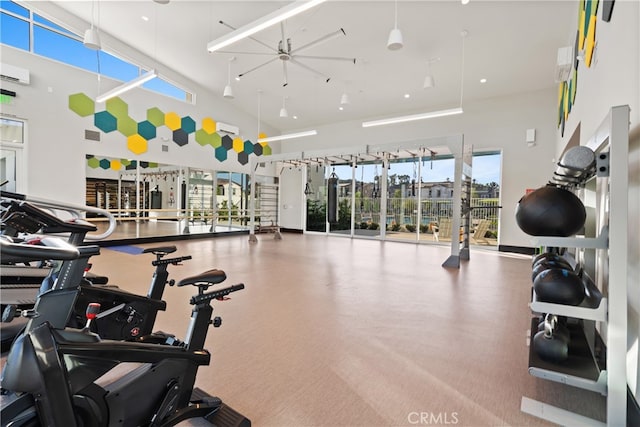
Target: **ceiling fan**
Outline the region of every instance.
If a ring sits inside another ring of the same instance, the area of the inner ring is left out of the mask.
[[[282,60],[283,72],[283,87],[288,86],[288,73],[287,64],[291,63],[325,79],[328,83],[331,78],[301,62],[300,59],[316,59],[340,61],[347,61],[356,64],[356,58],[321,56],[302,55],[299,53],[317,46],[334,38],[346,35],[345,31],[341,28],[304,45],[298,48],[294,48],[290,37],[286,38],[284,23],[280,22],[281,35],[281,39],[278,43],[277,49],[251,36],[248,38],[256,42],[269,49],[271,52],[249,52],[227,51],[215,51],[220,53],[235,54],[262,55],[273,56],[271,59],[251,69],[239,74],[238,77],[240,78],[278,60]],[[237,29],[223,21],[219,21],[219,23],[233,30]]]

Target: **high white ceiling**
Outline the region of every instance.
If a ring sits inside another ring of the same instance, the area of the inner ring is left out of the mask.
[[[287,21],[284,30],[294,49],[340,29],[347,34],[303,51],[304,55],[350,57],[356,58],[356,63],[311,59],[299,61],[332,78],[329,82],[305,69],[288,63],[288,85],[283,87],[282,61],[278,59],[236,81],[231,78],[235,99],[225,101],[257,117],[259,95],[261,99],[261,121],[283,131],[311,128],[318,125],[348,120],[366,120],[456,107],[469,101],[521,93],[555,87],[554,76],[557,49],[573,43],[578,7],[578,1],[498,1],[472,0],[465,6],[459,1],[398,1],[398,27],[404,36],[404,48],[393,52],[386,48],[387,38],[394,24],[394,1],[329,1]],[[94,4],[101,31],[123,41],[222,97],[229,60],[233,55],[232,76],[247,71],[276,56],[218,53],[208,53],[206,47],[208,42],[232,31],[219,20],[238,28],[289,3],[278,1],[206,1],[172,0],[164,6],[151,0],[125,1],[96,0]],[[253,36],[273,48],[272,50],[248,38],[236,43],[225,50],[272,53],[281,38],[281,27],[275,26]],[[56,1],[60,6],[87,22],[91,21],[92,1]],[[430,66],[437,86],[430,89],[422,89],[429,58],[440,58]],[[288,118],[279,118],[283,95],[287,97]],[[341,96],[345,91],[351,100],[343,112],[339,110]],[[469,32],[464,39],[464,68],[462,30]],[[157,64],[141,64],[153,68]]]

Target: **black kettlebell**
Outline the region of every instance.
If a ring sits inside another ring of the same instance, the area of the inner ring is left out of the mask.
[[[560,363],[566,361],[569,355],[568,348],[568,342],[562,337],[553,334],[549,334],[545,331],[538,331],[534,337],[533,342],[534,350],[540,358],[546,361],[554,363]]]
[[[571,268],[571,264],[562,256],[555,254],[543,254],[548,256],[546,256],[537,258],[532,263],[532,267],[534,267],[539,264],[541,263],[545,263],[552,262],[563,264]]]
[[[551,259],[552,260],[556,260],[559,258],[563,259],[562,255],[552,252],[544,252],[535,256],[532,261],[532,266],[533,266],[537,263],[543,260]]]
[[[569,270],[573,270],[568,263],[563,261],[559,261],[545,260],[546,261],[541,261],[534,265],[531,278],[534,282],[538,274],[545,270],[553,268],[563,268]]]
[[[583,283],[580,277],[571,270],[560,268],[552,268],[540,272],[535,278],[533,285],[539,301],[560,304],[577,306],[585,299],[585,292]]]
[[[538,332],[547,330],[548,334],[552,334],[552,335],[561,339],[568,344],[570,343],[570,332],[566,324],[566,318],[558,317],[554,315],[548,315],[547,320],[543,319],[538,325]],[[545,330],[545,323],[547,323],[547,327]]]

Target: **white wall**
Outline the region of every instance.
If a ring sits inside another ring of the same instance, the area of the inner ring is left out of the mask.
[[[524,93],[518,96],[491,99],[480,102],[469,102],[464,105],[464,114],[460,115],[374,128],[362,128],[360,121],[344,122],[318,127],[318,136],[282,142],[282,152],[295,152],[316,149],[339,148],[432,138],[448,135],[463,134],[465,143],[473,145],[474,151],[501,150],[503,154],[501,193],[502,214],[499,233],[501,245],[531,247],[530,238],[520,230],[515,222],[514,212],[517,203],[527,188],[536,188],[545,184],[553,173],[555,146],[555,108],[557,97],[556,89]],[[530,148],[525,141],[525,131],[532,128],[536,129],[536,145]]]
[[[101,91],[95,74],[8,46],[1,45],[2,62],[31,70],[31,85],[25,86],[9,82],[3,82],[3,88],[17,92],[17,96],[12,105],[2,105],[2,114],[26,119],[28,123],[28,140],[25,145],[27,176],[26,193],[35,196],[78,204],[84,204],[85,192],[85,154],[115,158],[123,158],[200,168],[249,173],[249,164],[244,166],[237,162],[236,153],[230,149],[226,162],[216,160],[212,146],[200,146],[190,134],[189,144],[181,147],[172,142],[169,128],[159,127],[156,139],[149,141],[147,152],[137,156],[127,149],[125,136],[118,132],[101,133],[101,142],[84,140],[84,129],[100,130],[93,125],[93,116],[81,117],[68,108],[68,98],[70,94],[82,92],[93,98]],[[181,117],[189,115],[196,123],[196,129],[201,128],[201,120],[207,117],[239,126],[242,138],[255,142],[257,131],[257,119],[239,110],[220,96],[213,96],[204,89],[198,90],[198,104],[194,105],[139,88],[120,96],[129,106],[129,116],[138,122],[146,119],[146,109],[157,107],[164,112],[174,112]],[[109,88],[119,84],[102,76],[101,86]],[[260,131],[275,134],[273,129],[262,126]],[[274,154],[279,151],[278,143],[271,143]],[[169,146],[169,152],[162,152],[161,145]],[[97,111],[103,110],[104,105],[96,104]]]

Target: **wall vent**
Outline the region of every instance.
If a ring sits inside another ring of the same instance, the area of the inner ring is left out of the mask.
[[[167,149],[169,148],[168,145],[162,145],[161,148],[162,148],[162,152],[166,152],[170,151]]]
[[[85,132],[85,139],[87,140],[96,141],[100,141],[100,132],[86,129]]]

